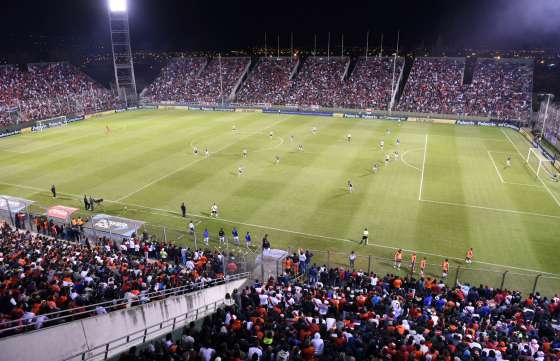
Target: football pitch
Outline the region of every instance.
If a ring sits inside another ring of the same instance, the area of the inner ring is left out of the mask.
[[[383,258],[391,259],[396,248],[404,248],[406,265],[412,250],[427,258],[436,276],[443,257],[473,274],[462,277],[474,282],[499,283],[503,270],[509,270],[506,287],[529,290],[536,274],[543,273],[548,280],[540,283],[539,290],[558,291],[560,282],[553,274],[560,273],[560,184],[551,181],[545,171],[537,178],[534,167],[525,162],[530,145],[518,132],[503,128],[254,113],[234,113],[173,110],[142,110],[89,119],[63,127],[0,139],[0,194],[32,199],[43,205],[63,204],[83,207],[80,201],[84,194],[106,199],[96,212],[122,216],[168,226],[167,236],[176,242],[192,244],[192,240],[184,234],[188,220],[194,219],[200,232],[207,226],[214,239],[222,225],[228,235],[234,225],[243,233],[251,231],[255,245],[266,232],[274,248],[301,247],[316,250],[314,262],[325,262],[325,251],[333,251],[332,262],[344,263],[351,249],[363,256],[359,267],[383,273],[392,269]],[[462,261],[468,247],[474,247],[475,263],[466,267]],[[358,245],[364,226],[370,230],[369,246]],[[218,220],[210,218],[210,207],[214,201],[220,208]],[[181,201],[188,205],[188,219],[179,217]],[[50,184],[55,184],[60,195],[55,201],[50,195]],[[394,156],[387,165],[384,161],[386,152]],[[373,264],[365,264],[368,255],[375,256]],[[348,191],[347,181],[353,183],[353,192]],[[200,150],[199,156],[192,154],[195,146]],[[374,164],[380,165],[377,172],[371,171]],[[247,149],[247,160],[242,157],[243,149]],[[511,167],[505,164],[511,156]]]

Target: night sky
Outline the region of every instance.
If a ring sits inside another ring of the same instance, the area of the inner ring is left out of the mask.
[[[381,32],[385,33],[386,48],[394,44],[397,30],[401,31],[402,46],[407,50],[424,46],[430,49],[437,44],[451,49],[484,47],[498,49],[560,47],[560,0],[445,0],[421,1],[387,0],[322,1],[306,0],[261,1],[163,0],[129,0],[133,48],[147,50],[228,50],[263,45],[265,32],[269,33],[269,45],[275,46],[276,36],[280,34],[282,46],[289,47],[289,34],[293,31],[295,47],[313,47],[313,33],[318,33],[320,47],[326,48],[327,31],[331,31],[333,44],[340,44],[340,34],[344,32],[345,46],[364,46],[366,30],[371,30],[371,43],[377,44]],[[32,53],[41,46],[54,48],[63,44],[71,55],[88,53],[107,45],[109,41],[106,4],[106,0],[58,0],[54,1],[2,0],[0,30],[4,37],[1,47],[1,55],[22,51]]]

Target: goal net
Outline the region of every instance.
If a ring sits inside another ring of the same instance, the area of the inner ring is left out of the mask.
[[[526,162],[528,165],[538,177],[542,176],[549,177],[555,177],[557,173],[556,169],[554,168],[553,161],[546,158],[538,148],[529,148],[528,154],[526,160]]]

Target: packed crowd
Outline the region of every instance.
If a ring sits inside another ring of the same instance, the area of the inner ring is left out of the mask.
[[[292,58],[262,57],[248,75],[237,94],[237,101],[241,103],[359,108],[364,109],[388,110],[392,99],[393,90],[397,89],[404,66],[404,58],[398,58],[395,64],[394,58],[358,58],[351,69],[347,79],[343,79],[351,61],[346,57],[310,57],[303,59],[295,76],[290,79],[296,60]],[[447,114],[460,114],[507,119],[527,119],[531,106],[532,66],[525,62],[515,62],[507,60],[479,59],[474,70],[474,76],[471,84],[464,84],[465,58],[441,58],[417,57],[414,62],[398,104],[392,109],[408,112]],[[182,58],[171,62],[158,79],[148,87],[147,96],[152,101],[178,101],[215,103],[228,100],[234,85],[239,79],[249,60],[245,58],[221,58],[222,92],[220,85],[220,58],[212,58],[206,67],[207,58]]]
[[[263,284],[257,282],[250,287],[226,295],[224,308],[208,318],[199,327],[193,323],[183,329],[182,335],[168,335],[165,340],[153,342],[141,351],[134,348],[120,357],[121,361],[136,360],[242,361],[333,360],[415,360],[422,361],[479,360],[488,361],[511,360],[556,360],[560,358],[560,330],[555,322],[560,314],[560,297],[547,298],[535,293],[524,298],[518,292],[464,284],[448,288],[443,282],[428,278],[403,278],[389,274],[383,277],[358,271],[311,266],[318,276],[303,283],[291,283],[273,279]]]
[[[117,105],[117,101],[110,92],[93,81],[77,68],[67,63],[47,63],[43,64],[29,64],[27,71],[20,71],[17,67],[7,66],[0,68],[0,119],[1,125],[8,125],[9,122],[22,121],[40,120],[62,115],[70,115],[90,113],[103,110],[114,109]]]
[[[406,84],[397,109],[402,111],[411,112],[449,114],[464,114],[464,94],[462,86],[465,63],[464,58],[416,58]]]
[[[147,234],[136,236],[127,241],[116,242],[101,238],[95,243],[90,243],[85,237],[77,237],[81,242],[72,242],[65,240],[54,225],[46,223],[38,225],[39,234],[12,228],[5,223],[0,223],[0,335],[4,335],[42,327],[47,323],[62,322],[76,318],[102,314],[118,309],[160,298],[162,292],[168,289],[196,284],[203,285],[224,277],[224,265],[230,272],[238,269],[235,257],[227,257],[215,251],[189,249],[151,239]],[[79,225],[72,231],[81,232]],[[6,332],[1,330],[16,327]],[[89,304],[98,306],[86,308]]]
[[[292,84],[290,91],[286,99],[286,104],[293,104],[309,106],[316,106],[333,107],[338,105],[343,96],[343,76],[350,59],[346,57],[331,57],[330,59],[318,57],[310,57],[305,60]]]
[[[348,107],[364,109],[369,108],[379,110],[388,110],[392,95],[393,84],[398,85],[398,81],[404,65],[404,59],[399,57],[395,62],[395,58],[387,58],[372,57],[368,58],[359,58],[348,80],[344,83],[342,97],[338,103],[344,107]]]
[[[528,119],[531,108],[533,66],[525,62],[491,59],[478,59],[475,68],[472,84],[465,89],[465,114],[487,116],[500,119]]]
[[[261,58],[244,83],[237,96],[237,102],[255,104],[261,103],[272,104],[284,104],[292,83],[290,79],[290,76],[297,61],[293,58],[287,57],[268,57]]]
[[[186,58],[178,58],[172,59],[162,71],[160,76],[152,83],[148,87],[146,91],[146,97],[153,101],[183,101],[184,95],[188,93],[190,85],[208,62],[208,58],[198,57],[188,57]]]
[[[215,57],[209,60],[205,58],[187,58],[174,60],[170,65],[165,68],[162,74],[148,89],[147,96],[151,101],[168,101],[210,103],[216,103],[227,101],[234,87],[249,63],[249,58],[223,57]]]

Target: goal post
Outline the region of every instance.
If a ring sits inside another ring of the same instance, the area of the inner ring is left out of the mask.
[[[526,162],[529,167],[535,173],[538,178],[544,173],[549,176],[556,174],[552,161],[545,157],[540,150],[541,149],[530,147],[526,158]]]

